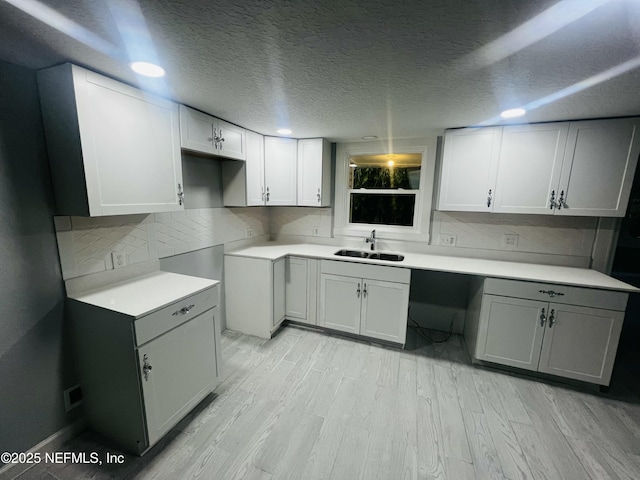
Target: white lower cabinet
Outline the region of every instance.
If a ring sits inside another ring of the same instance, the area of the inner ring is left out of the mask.
[[[378,339],[404,345],[406,340],[407,317],[409,296],[410,270],[391,267],[322,260],[321,265],[318,325],[331,329]]]
[[[287,319],[298,322],[315,325],[316,323],[317,287],[318,265],[318,260],[309,258],[295,257],[287,257],[285,267],[285,300],[286,310],[285,315]]]
[[[479,285],[480,291],[472,298],[465,328],[465,335],[471,356],[475,359],[607,386],[610,382],[628,294],[621,292],[606,291],[564,286],[495,279],[487,279]],[[473,301],[481,303],[480,308],[474,308]]]
[[[285,318],[285,258],[276,260],[225,255],[225,290],[227,327],[232,330],[262,338],[270,338]]]
[[[214,286],[140,317],[135,317],[82,301],[69,299],[68,308],[79,380],[82,387],[84,413],[89,426],[112,440],[124,450],[141,455],[156,443],[217,386],[222,375],[220,324],[218,316],[219,286]]]

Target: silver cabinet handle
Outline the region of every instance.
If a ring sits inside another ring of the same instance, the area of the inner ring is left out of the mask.
[[[225,140],[223,136],[222,129],[219,130],[218,145],[218,149],[221,150],[223,149],[223,143]]]
[[[542,311],[540,317],[540,326],[543,327],[546,321],[545,310],[545,308],[542,308]]]
[[[360,284],[361,283],[358,283],[357,288],[357,297],[359,298],[361,293]]]
[[[174,316],[183,315],[188,314],[195,305],[191,305],[181,308],[182,309],[176,311],[171,315]]]
[[[266,190],[266,201],[269,202],[270,200],[270,194],[269,187],[267,187]]]
[[[555,207],[556,208],[555,194],[555,190],[552,190],[550,199],[550,203],[549,207],[552,211]]]
[[[318,188],[317,199],[319,204],[321,201],[321,197],[320,188]]]
[[[551,328],[556,322],[555,313],[554,309],[552,309],[549,316],[549,328]]]
[[[214,148],[217,149],[218,149],[219,138],[216,127],[213,130],[213,134]]]
[[[152,369],[152,367],[149,362],[148,355],[144,353],[143,360],[143,375],[145,379],[145,381],[148,381],[150,373]]]
[[[181,184],[178,184],[177,187],[177,193],[179,204],[179,205],[183,205],[184,201],[184,192],[183,192]]]
[[[564,296],[565,294],[561,292],[556,292],[552,290],[546,291],[548,290],[539,290],[539,293],[546,294],[550,297],[553,298],[557,296]]]
[[[490,188],[488,192],[487,203],[487,207],[489,207],[491,206],[492,198],[492,191]]]
[[[364,284],[363,297],[367,298],[367,285],[365,282]]]
[[[566,205],[564,199],[564,191],[561,191],[559,199],[557,205],[558,210],[559,210],[564,206],[566,209]]]

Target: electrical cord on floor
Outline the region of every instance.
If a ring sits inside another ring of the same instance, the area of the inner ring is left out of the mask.
[[[414,324],[409,327],[416,329],[419,335],[428,341],[437,344],[446,343],[450,339],[453,334],[453,329],[454,321],[457,315],[458,314],[454,313],[451,320],[449,325],[448,332],[440,339],[434,338],[431,334],[426,332],[432,332],[432,330],[423,327],[419,325],[417,321],[412,318],[410,312],[411,306],[409,306],[408,313],[408,319]]]

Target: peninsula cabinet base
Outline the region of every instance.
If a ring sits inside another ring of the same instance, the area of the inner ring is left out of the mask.
[[[465,340],[473,363],[488,363],[595,384],[605,387],[609,386],[624,317],[628,293],[528,282],[489,278],[472,281],[465,331]]]

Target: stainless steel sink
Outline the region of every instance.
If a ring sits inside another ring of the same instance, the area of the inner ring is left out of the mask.
[[[334,255],[352,257],[363,258],[367,258],[369,257],[369,253],[365,251],[353,250],[344,249],[338,251],[334,253]]]
[[[404,256],[399,254],[378,252],[369,253],[368,258],[374,260],[378,260],[393,261],[398,262],[404,260]]]
[[[394,261],[397,262],[404,260],[404,256],[399,254],[378,252],[369,252],[365,251],[355,250],[342,249],[334,253],[334,255],[341,256],[361,258],[368,258],[374,260]]]

